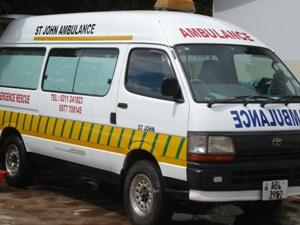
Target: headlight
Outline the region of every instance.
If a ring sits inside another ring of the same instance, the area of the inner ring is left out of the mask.
[[[222,136],[209,136],[208,139],[209,141],[207,154],[233,154],[235,153],[232,140],[230,138]]]
[[[208,137],[195,134],[191,134],[189,137],[188,146],[188,151],[195,154],[206,154],[207,142],[207,138]]]
[[[234,159],[235,151],[234,144],[231,138],[230,137],[222,136],[210,136],[197,133],[191,133],[193,132],[189,133],[188,146],[188,160],[197,161],[230,161]]]

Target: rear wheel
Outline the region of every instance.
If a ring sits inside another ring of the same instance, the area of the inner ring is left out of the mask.
[[[173,211],[174,203],[172,197],[165,192],[165,188],[162,176],[160,170],[152,163],[149,161],[143,160],[139,161],[132,165],[127,174],[124,186],[124,203],[126,212],[131,221],[135,225],[145,225],[166,224],[171,218]]]
[[[25,187],[31,183],[33,179],[35,174],[35,170],[33,166],[28,159],[25,147],[23,141],[19,135],[10,135],[5,141],[3,145],[2,161],[2,165],[3,169],[9,173],[5,175],[5,179],[8,184],[15,187],[21,188]]]

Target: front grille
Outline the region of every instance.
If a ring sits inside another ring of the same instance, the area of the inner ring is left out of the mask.
[[[232,171],[231,174],[231,180],[232,184],[249,184],[262,183],[263,181],[276,180],[283,180],[287,179],[290,182],[296,181],[300,181],[300,166],[298,167],[292,167],[278,168],[272,169],[246,170],[242,170]]]
[[[299,158],[300,160],[300,149],[298,148],[291,148],[287,149],[273,149],[245,150],[239,151],[236,158],[238,161],[255,160],[264,160],[283,159],[292,159]]]

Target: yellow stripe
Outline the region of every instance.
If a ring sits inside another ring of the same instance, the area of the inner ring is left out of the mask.
[[[17,128],[20,133],[40,138],[78,145],[91,148],[103,150],[126,155],[133,150],[142,149],[150,153],[160,162],[182,166],[186,166],[186,154],[187,138],[154,133],[109,126],[105,125],[86,123],[80,121],[76,121],[53,118],[43,116],[28,114],[0,110],[0,130],[4,130],[8,126]]]
[[[134,37],[129,35],[127,36],[35,36],[34,39],[36,41],[126,41],[134,39],[132,38]]]

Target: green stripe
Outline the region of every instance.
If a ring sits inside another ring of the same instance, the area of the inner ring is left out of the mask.
[[[102,133],[104,126],[102,125],[99,132],[97,142],[97,144],[99,144],[101,139]]]
[[[2,121],[2,125],[4,125],[5,121],[6,112],[5,110],[3,116]]]
[[[169,136],[165,145],[164,152],[163,151],[163,156],[167,156],[166,155],[168,149],[169,143],[170,145],[170,141],[172,137],[173,136]]]
[[[34,116],[33,114],[31,117],[29,131],[33,130],[32,129],[32,123]]]
[[[142,137],[141,143],[140,144],[139,149],[142,149],[142,144],[143,146],[144,140],[145,138],[147,133],[145,131]]]
[[[176,158],[177,160],[179,158],[183,145],[185,141],[185,138],[182,138],[179,146],[177,151]]]
[[[89,132],[88,136],[88,140],[86,141],[90,142],[91,136],[94,128],[94,124],[92,124],[92,125]]]
[[[46,135],[48,126],[50,118],[50,117],[48,117],[46,123],[44,131],[44,135],[45,133]]]
[[[123,135],[125,129],[123,128],[122,127],[121,132],[119,138],[117,147],[120,148],[121,146]]]
[[[128,148],[129,146],[129,150],[131,147],[132,141],[134,137],[135,131],[136,130],[132,130],[132,133],[130,139],[129,144]]]
[[[110,146],[111,137],[112,137],[114,129],[114,127],[111,127],[108,139],[107,144],[107,146]]]
[[[80,131],[78,136],[78,140],[82,140],[81,139],[82,132],[85,124],[83,121],[81,124]]]
[[[26,129],[25,128],[25,125],[27,114],[25,114],[22,126],[22,130]]]
[[[12,119],[13,112],[10,113],[9,125],[8,125],[10,128]]]
[[[64,127],[65,129],[66,120],[64,120],[61,130],[60,138],[61,137],[63,137]]]
[[[73,121],[71,127],[70,133],[69,134],[69,138],[73,137],[72,136],[73,131],[74,127],[75,121]]]
[[[17,114],[16,125],[16,129],[18,126],[18,125],[20,113]]]
[[[39,132],[40,124],[42,117],[43,116],[39,116],[38,125],[37,126],[37,130],[35,131]]]
[[[55,130],[58,119],[56,118],[53,126],[52,135],[56,134],[55,133]]]
[[[156,144],[159,136],[159,134],[156,134],[152,145],[152,148],[150,152],[152,155],[155,149]]]

